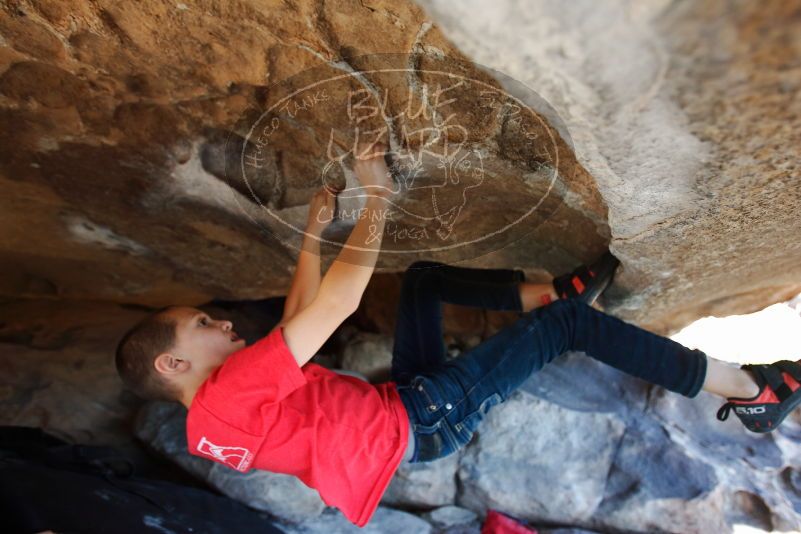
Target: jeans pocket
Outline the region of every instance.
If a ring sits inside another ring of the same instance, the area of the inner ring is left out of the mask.
[[[430,414],[435,412],[441,408],[444,404],[443,398],[437,386],[431,378],[423,375],[418,375],[413,380],[411,384],[413,392],[418,395],[424,406],[426,413]]]
[[[502,402],[501,396],[497,393],[493,393],[483,400],[479,405],[477,409],[464,417],[460,422],[452,426],[456,433],[456,437],[459,442],[460,446],[467,445],[471,440],[479,424],[483,419],[492,407]]]
[[[415,436],[416,452],[416,462],[428,462],[440,458],[443,452],[444,443],[441,433],[441,426],[445,421],[441,419],[431,425],[414,424],[413,428]]]

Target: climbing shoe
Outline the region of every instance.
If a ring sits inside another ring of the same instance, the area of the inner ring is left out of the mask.
[[[561,299],[577,298],[591,306],[609,285],[620,262],[608,250],[597,260],[588,266],[581,266],[570,273],[554,278],[552,283],[556,293]]]
[[[752,372],[759,388],[759,393],[754,397],[749,399],[739,398],[728,398],[726,402],[717,413],[717,418],[722,421],[726,420],[732,409],[749,431],[760,433],[770,432],[775,429],[795,407],[801,404],[801,362],[780,361],[772,364],[762,365],[744,365],[740,368]]]

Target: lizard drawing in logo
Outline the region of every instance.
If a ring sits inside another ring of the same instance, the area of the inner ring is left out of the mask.
[[[469,198],[475,198],[475,194],[469,196],[467,191],[479,187],[484,181],[484,168],[481,153],[475,149],[467,149],[465,141],[452,142],[453,137],[467,139],[467,131],[461,125],[449,125],[443,128],[423,128],[411,133],[404,130],[404,138],[408,140],[416,136],[420,141],[415,148],[394,150],[388,149],[385,158],[396,185],[389,200],[393,207],[419,224],[426,226],[433,222],[436,235],[443,241],[451,236],[460,215],[467,204]],[[356,150],[335,138],[332,130],[329,140],[328,161],[322,170],[322,184],[338,192],[338,200],[344,200],[370,196],[369,192],[360,185],[343,161]],[[344,173],[346,185],[343,189],[336,183]],[[414,202],[401,202],[413,196]],[[414,211],[408,209],[413,203]]]
[[[216,445],[211,442],[204,436],[203,436],[197,446],[198,451],[211,457],[215,460],[241,471],[245,471],[250,463],[251,455],[248,449],[240,447],[222,446]]]

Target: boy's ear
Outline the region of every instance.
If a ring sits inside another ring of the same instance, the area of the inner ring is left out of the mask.
[[[159,373],[166,375],[173,375],[181,373],[188,369],[190,365],[189,362],[176,356],[172,353],[165,353],[158,354],[154,361],[154,366]]]

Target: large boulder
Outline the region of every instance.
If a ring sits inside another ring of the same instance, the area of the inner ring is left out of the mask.
[[[616,529],[649,532],[721,532],[730,530],[733,524],[742,523],[765,529],[793,531],[801,527],[801,508],[793,479],[801,447],[798,440],[801,430],[797,421],[789,420],[779,430],[767,435],[749,433],[734,417],[722,424],[714,417],[723,400],[703,392],[691,400],[626,375],[577,353],[563,356],[529,379],[511,399],[490,414],[480,435],[461,463],[472,465],[469,480],[461,480],[465,497],[475,504],[475,495],[482,495],[502,478],[499,465],[518,465],[520,487],[532,491],[492,492],[502,509],[515,510],[528,519],[539,520],[546,514],[553,521],[596,529]],[[611,432],[592,434],[587,426],[572,424],[563,412],[601,417],[624,429],[613,440],[614,452],[610,461],[604,446]],[[565,469],[562,478],[569,479],[579,471],[587,478],[571,489],[560,486],[566,483],[550,474],[555,463]],[[559,448],[538,448],[523,455],[520,443],[510,443],[512,433],[519,434],[520,442],[552,443]],[[599,499],[582,508],[581,490],[594,483],[602,488]],[[579,505],[559,506],[554,518],[554,499],[574,499]],[[505,444],[495,436],[505,432],[511,436]],[[547,469],[525,468],[545,462]],[[535,435],[539,424],[543,436]],[[552,487],[560,488],[559,492],[549,493]]]
[[[136,306],[258,298],[286,293],[311,194],[324,183],[354,186],[354,177],[329,150],[357,139],[356,127],[383,131],[391,141],[396,179],[404,189],[388,229],[377,278],[365,304],[372,316],[362,324],[391,333],[396,274],[418,257],[475,266],[518,267],[535,279],[564,271],[610,247],[624,264],[603,304],[616,315],[658,331],[670,331],[702,315],[746,312],[801,292],[799,145],[799,2],[578,0],[535,3],[425,0],[416,3],[375,0],[193,3],[29,0],[8,2],[0,12],[0,294],[3,423],[51,426],[82,442],[119,440],[136,402],[120,389],[109,359],[118,336],[145,312]],[[668,394],[575,355],[549,366],[491,415],[464,453],[431,466],[402,468],[388,493],[380,517],[410,519],[389,507],[462,506],[480,514],[493,505],[533,520],[598,529],[681,532],[721,531],[738,522],[782,530],[798,530],[801,495],[798,420],[765,437],[746,433],[734,419],[722,425],[712,418],[719,400],[703,395],[692,401]],[[181,444],[181,413],[162,409],[145,416],[140,435],[155,448],[235,498],[320,529],[339,529],[342,518],[322,508],[318,496],[281,477],[238,477],[187,455]],[[359,198],[343,196],[339,219],[325,234],[322,263],[329,264],[358,215]],[[451,330],[483,337],[498,324],[474,311],[460,314]],[[434,90],[455,74],[465,81],[439,109]],[[283,128],[266,138],[254,135],[277,117]],[[386,369],[386,339],[381,353],[364,371]],[[276,111],[275,106],[301,88],[307,93]],[[386,117],[358,113],[379,109],[382,101]],[[569,471],[557,479],[557,462]],[[353,108],[354,94],[368,99]],[[308,92],[320,80],[330,85]]]
[[[332,180],[350,186],[355,182],[331,150],[330,138],[346,145],[369,128],[385,133],[395,153],[396,177],[406,190],[393,207],[379,268],[397,272],[419,257],[483,266],[514,266],[540,276],[561,272],[595,256],[608,244],[624,265],[606,304],[619,315],[661,331],[673,330],[700,316],[750,311],[800,292],[801,262],[798,171],[799,76],[795,61],[799,38],[797,2],[652,2],[647,4],[543,1],[522,8],[510,0],[493,3],[420,0],[425,11],[411,2],[259,3],[243,0],[205,7],[163,2],[65,4],[52,0],[14,4],[0,12],[0,136],[0,181],[5,225],[0,233],[1,295],[88,298],[155,305],[202,302],[210,297],[249,298],[278,295],[287,288],[313,191]],[[355,220],[360,200],[342,198],[341,220],[326,233],[322,256],[330,263]],[[255,133],[279,116],[286,119],[265,141]],[[455,75],[464,83],[454,88],[445,83]]]
[[[625,0],[563,2],[556,0],[522,3],[511,0],[494,2],[491,10],[481,1],[419,0],[427,14],[462,52],[477,63],[505,73],[535,90],[552,105],[571,133],[578,162],[591,173],[607,206],[612,250],[624,263],[613,290],[614,312],[659,331],[678,328],[700,316],[747,313],[801,292],[801,229],[800,134],[801,84],[797,51],[801,43],[799,1],[759,2],[718,0],[633,2]]]
[[[417,257],[558,272],[602,252],[609,238],[605,205],[590,174],[574,159],[568,134],[543,100],[520,106],[493,77],[468,62],[412,2],[264,2],[241,0],[203,5],[149,1],[132,4],[106,1],[65,7],[61,1],[39,0],[0,11],[0,137],[0,180],[4,221],[0,235],[1,296],[85,298],[154,305],[274,296],[285,293],[303,233],[310,196],[324,184],[354,185],[354,178],[336,153],[373,128],[391,141],[396,178],[405,191],[394,201],[379,269],[398,272]],[[323,257],[330,263],[357,218],[362,199],[340,194],[340,219],[324,234]],[[525,246],[507,247],[525,236]]]

